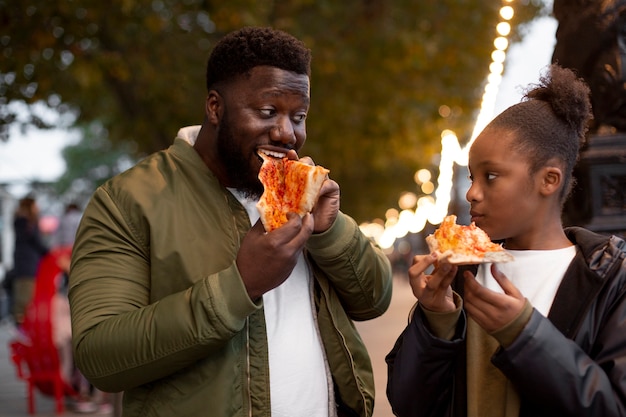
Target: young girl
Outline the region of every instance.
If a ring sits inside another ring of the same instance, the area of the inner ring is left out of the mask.
[[[470,149],[469,162],[472,183],[466,196],[470,203],[472,220],[495,240],[504,241],[504,246],[516,259],[510,263],[462,267],[437,262],[436,255],[416,256],[409,272],[410,284],[418,302],[410,321],[386,359],[388,366],[387,394],[396,416],[469,416],[473,417],[548,416],[626,416],[626,241],[614,236],[603,236],[578,227],[563,229],[561,221],[562,206],[572,187],[572,171],[591,116],[588,87],[569,70],[553,65],[539,84],[527,92],[525,100],[507,109],[490,123],[477,138]],[[428,274],[431,264],[436,268]]]

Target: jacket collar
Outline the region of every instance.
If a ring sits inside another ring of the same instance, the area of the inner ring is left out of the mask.
[[[201,126],[199,125],[189,126],[180,128],[178,132],[177,137],[184,140],[192,146],[194,145],[200,130]]]
[[[567,337],[572,339],[578,330],[590,306],[605,283],[607,275],[599,272],[607,266],[600,260],[592,262],[603,253],[609,241],[609,237],[601,235],[579,227],[565,228],[566,237],[578,247],[577,254],[567,270],[557,292],[551,309],[548,316],[552,323]]]
[[[615,262],[616,258],[609,255],[609,259],[605,259],[605,250],[613,238],[595,233],[581,227],[573,227],[564,229],[568,239],[578,247],[577,254],[567,270],[557,292],[548,317],[553,324],[568,338],[572,339],[578,330],[585,315],[594,299],[605,284],[606,278],[614,274],[606,273]],[[462,270],[469,270],[476,275],[477,265],[460,267],[453,284],[456,291],[463,297],[463,285]],[[620,240],[616,251],[623,250],[624,242]]]

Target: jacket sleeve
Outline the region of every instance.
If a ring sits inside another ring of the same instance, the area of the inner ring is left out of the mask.
[[[172,293],[158,300],[151,299],[151,270],[148,237],[142,235],[128,219],[129,215],[118,206],[105,189],[99,188],[85,211],[73,251],[70,278],[69,298],[71,306],[74,351],[77,365],[83,374],[97,387],[106,391],[121,391],[165,377],[217,352],[243,328],[249,315],[260,308],[249,299],[234,263],[219,272],[202,278],[185,290]]]
[[[352,320],[367,320],[375,318],[383,314],[390,305],[392,293],[392,274],[390,262],[382,250],[363,234],[354,220],[340,212],[335,222],[330,229],[323,233],[311,236],[307,244],[306,248],[316,267],[322,270],[327,277],[337,293],[346,312]]]
[[[626,301],[623,295],[621,303],[611,314],[599,332],[590,354],[585,353],[575,342],[565,337],[550,321],[535,310],[529,322],[517,339],[508,348],[499,350],[491,360],[514,384],[522,397],[522,404],[529,404],[529,408],[540,410],[540,415],[531,411],[529,415],[598,416],[608,417],[625,416],[626,382],[626,326]]]
[[[460,315],[454,337],[449,341],[435,337],[429,330],[426,324],[427,320],[421,308],[416,308],[411,321],[399,337],[390,353],[385,358],[388,368],[387,396],[392,407],[394,414],[399,417],[436,417],[450,415],[450,409],[454,401],[454,381],[457,366],[463,366],[462,356],[464,352],[466,326],[464,313]]]

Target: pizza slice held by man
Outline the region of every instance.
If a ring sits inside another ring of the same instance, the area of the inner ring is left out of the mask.
[[[317,200],[319,192],[324,181],[330,171],[322,166],[314,166],[284,157],[278,158],[259,151],[263,163],[258,176],[264,187],[264,192],[256,206],[260,214],[260,218],[267,232],[274,230],[287,222],[287,213],[292,212],[302,216],[311,211]]]

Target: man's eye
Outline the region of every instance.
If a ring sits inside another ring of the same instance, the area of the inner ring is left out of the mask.
[[[488,178],[486,179],[490,181],[496,179],[497,177],[497,175],[493,173],[487,173],[486,177]]]
[[[275,109],[271,108],[262,108],[264,109],[260,109],[260,113],[264,115],[264,116],[271,117],[271,116],[275,115],[276,112]]]
[[[307,115],[306,113],[297,113],[299,114],[294,115],[293,120],[298,123],[300,123],[302,122],[306,119]]]

